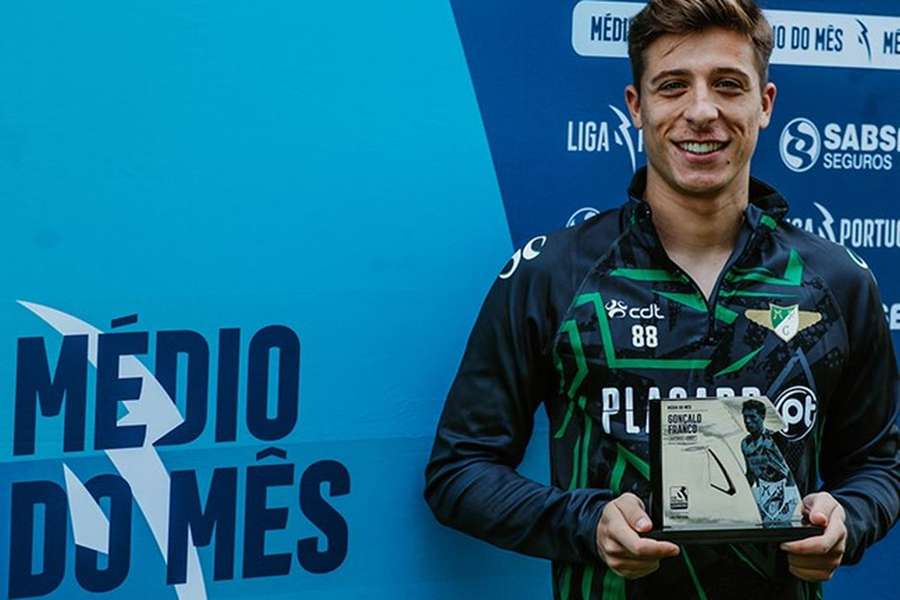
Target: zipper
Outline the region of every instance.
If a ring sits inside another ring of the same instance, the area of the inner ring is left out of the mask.
[[[742,261],[744,257],[755,243],[759,235],[758,231],[751,230],[740,251],[735,247],[719,274],[713,288],[709,298],[705,296],[695,280],[669,257],[652,222],[650,205],[643,201],[642,217],[647,221],[654,243],[654,249],[664,258],[668,265],[675,273],[688,282],[703,301],[708,312],[706,342],[712,344],[715,340],[715,308],[718,300],[719,290],[726,275],[737,264]],[[742,223],[742,229],[738,236],[738,241],[744,235]]]

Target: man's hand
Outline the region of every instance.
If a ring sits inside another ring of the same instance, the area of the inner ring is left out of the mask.
[[[802,540],[781,544],[780,548],[788,553],[789,567],[790,572],[800,579],[813,582],[829,580],[841,562],[846,545],[847,531],[844,523],[845,512],[842,506],[826,491],[807,495],[803,500],[803,511],[811,523],[825,528],[822,534]]]
[[[634,494],[626,493],[606,504],[596,530],[596,540],[598,551],[609,568],[625,578],[632,579],[644,576],[658,570],[660,559],[679,555],[678,545],[639,537],[638,532],[646,532],[652,530],[652,524],[644,509],[642,501]]]

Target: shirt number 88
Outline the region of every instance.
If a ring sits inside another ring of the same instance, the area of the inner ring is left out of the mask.
[[[658,333],[656,325],[638,325],[631,326],[632,342],[633,347],[641,348],[645,347],[654,348],[658,347]]]

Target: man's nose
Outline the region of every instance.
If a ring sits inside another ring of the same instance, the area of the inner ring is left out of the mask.
[[[714,101],[709,91],[704,88],[696,88],[692,93],[689,100],[690,104],[685,112],[685,117],[692,128],[699,129],[703,129],[718,118],[719,114],[719,110]]]

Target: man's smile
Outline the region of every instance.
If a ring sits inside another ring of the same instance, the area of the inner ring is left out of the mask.
[[[685,140],[687,141],[673,142],[677,147],[688,153],[701,156],[711,154],[722,150],[729,145],[730,142],[713,140],[701,141]]]

